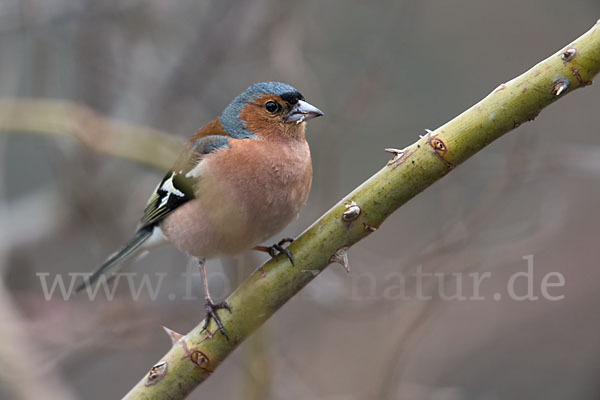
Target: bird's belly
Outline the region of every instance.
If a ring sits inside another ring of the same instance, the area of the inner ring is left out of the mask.
[[[310,179],[302,181],[295,180],[281,181],[275,178],[259,181],[250,176],[240,180],[234,188],[214,182],[205,185],[205,190],[200,189],[196,199],[181,206],[165,219],[161,227],[168,240],[179,249],[193,256],[209,258],[240,253],[257,245],[280,231],[296,217],[307,199],[310,188]]]

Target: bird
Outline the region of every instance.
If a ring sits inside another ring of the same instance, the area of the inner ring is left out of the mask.
[[[107,258],[101,266],[77,287],[78,293],[104,276],[110,279],[121,268],[147,251],[168,243],[197,260],[203,282],[206,317],[203,331],[213,319],[220,332],[229,340],[227,333],[217,314],[218,309],[232,310],[226,302],[215,303],[209,294],[205,266],[207,259],[238,254],[250,249],[267,252],[272,258],[284,253],[293,266],[293,257],[285,246],[294,239],[286,238],[271,246],[260,245],[287,226],[298,214],[307,201],[312,181],[312,161],[305,133],[306,121],[325,115],[322,111],[307,102],[302,94],[292,86],[279,82],[261,82],[252,85],[234,99],[217,118],[207,123],[193,135],[148,200],[134,236],[125,246]]]

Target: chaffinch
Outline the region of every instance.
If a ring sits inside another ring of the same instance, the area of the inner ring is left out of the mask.
[[[305,121],[324,115],[321,111],[305,101],[303,96],[293,87],[279,82],[263,82],[252,85],[230,103],[219,117],[205,125],[194,134],[180,154],[173,166],[158,185],[147,203],[137,232],[127,245],[107,259],[103,265],[79,286],[78,291],[95,282],[104,274],[116,272],[123,262],[147,250],[169,242],[182,251],[198,259],[205,292],[206,321],[204,329],[212,318],[222,333],[228,337],[215,311],[222,308],[232,311],[226,303],[214,303],[209,294],[205,269],[206,258],[237,254],[248,249],[267,251],[272,257],[284,252],[293,264],[290,253],[283,246],[289,239],[285,239],[275,245],[267,247],[258,245],[281,230],[296,217],[307,200],[312,180],[312,165],[309,147],[305,137]]]

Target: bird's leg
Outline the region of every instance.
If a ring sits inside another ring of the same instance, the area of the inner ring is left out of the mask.
[[[277,243],[270,246],[256,246],[252,249],[255,250],[265,252],[269,254],[273,258],[280,254],[285,254],[289,260],[293,267],[294,266],[294,262],[292,258],[291,254],[289,250],[283,246],[288,243],[291,243],[295,240],[292,238],[284,238]]]
[[[219,303],[214,304],[210,296],[205,268],[205,259],[199,259],[198,261],[199,265],[204,288],[205,296],[205,310],[206,312],[205,323],[202,329],[203,332],[207,328],[209,323],[212,318],[217,325],[219,330],[226,338],[229,342],[229,338],[227,334],[225,329],[216,313],[217,309],[227,309],[231,314],[231,309],[226,301]]]

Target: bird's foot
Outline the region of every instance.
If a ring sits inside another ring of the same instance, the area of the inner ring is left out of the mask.
[[[217,314],[216,311],[220,309],[225,309],[231,313],[231,309],[226,301],[214,304],[210,298],[206,298],[205,303],[205,309],[206,313],[205,322],[202,331],[206,330],[211,320],[214,320],[217,325],[219,330],[226,338],[229,342],[229,338],[224,327]]]
[[[266,252],[273,258],[283,253],[289,260],[293,267],[294,263],[292,256],[290,252],[287,248],[283,247],[286,244],[291,243],[295,240],[292,238],[284,238],[278,242],[269,247],[263,246],[255,246],[254,250],[262,251]]]

